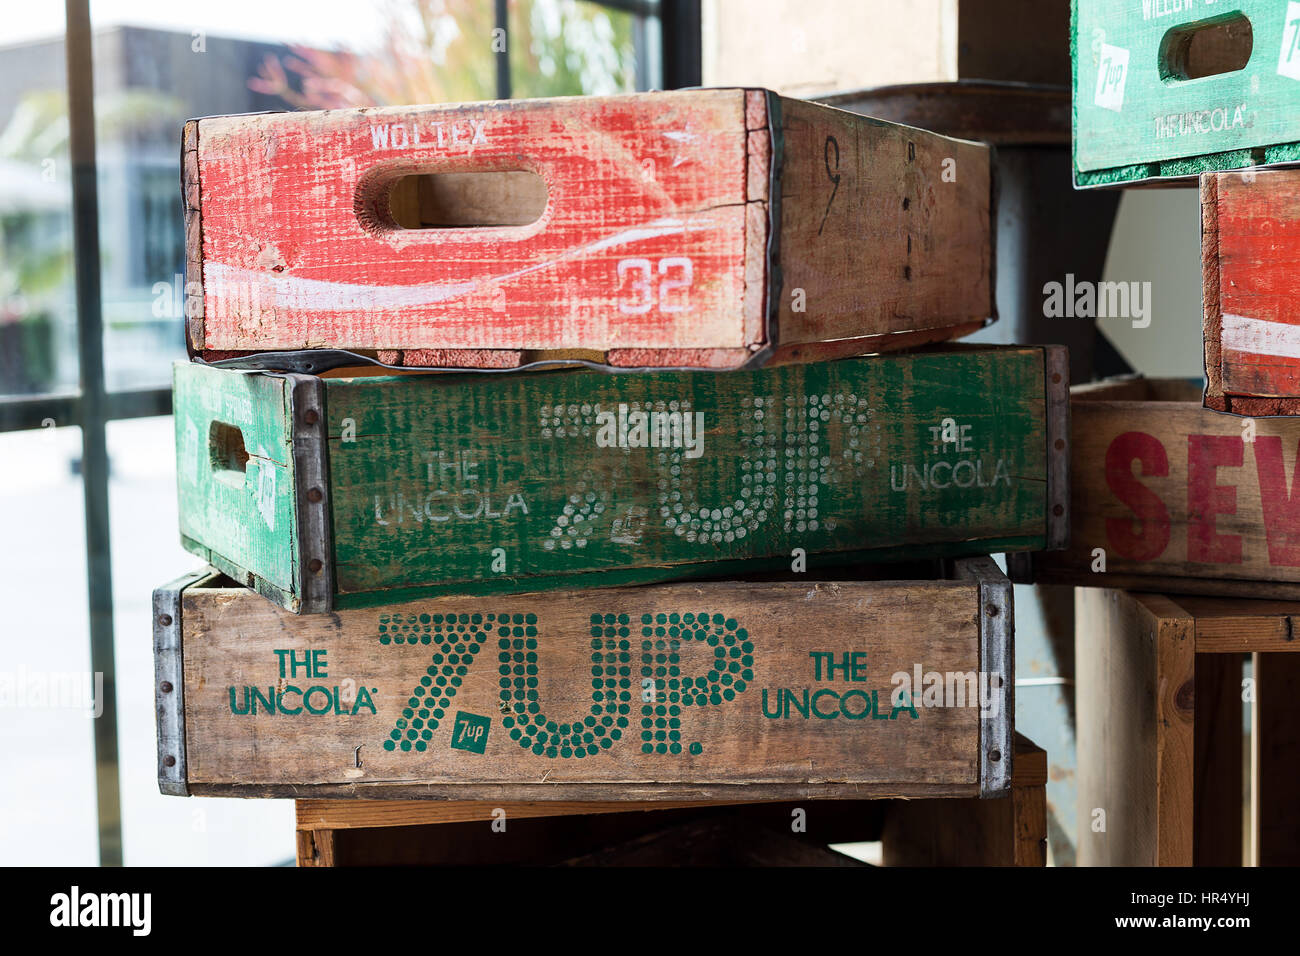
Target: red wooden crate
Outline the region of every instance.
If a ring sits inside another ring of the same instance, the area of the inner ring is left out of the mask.
[[[334,348],[368,353],[391,365],[511,368],[537,359],[576,358],[616,366],[727,368],[762,362],[802,361],[897,348],[973,332],[992,315],[991,185],[987,147],[755,90],[728,89],[474,104],[215,117],[188,122],[183,143],[189,270],[187,313],[191,347],[208,358],[259,351]]]
[[[1246,415],[1300,414],[1300,170],[1289,170],[1210,173],[1201,177],[1205,356],[1207,379],[1205,406]]]

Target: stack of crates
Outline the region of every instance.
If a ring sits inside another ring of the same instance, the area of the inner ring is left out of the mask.
[[[1060,347],[935,346],[992,319],[993,193],[989,148],[748,88],[590,98],[211,118],[186,125],[183,161],[192,291],[187,316],[193,362],[174,369],[181,540],[212,567],[155,593],[160,783],[171,794],[586,801],[1000,796],[1010,788],[1014,721],[1011,587],[988,554],[1061,548],[1068,542],[1068,362]]]
[[[1242,0],[1223,9],[1208,2],[1131,4],[1125,0],[1074,0],[1074,178],[1078,187],[1153,184],[1199,186],[1202,216],[1200,271],[1203,279],[1205,384],[1130,376],[1076,387],[1073,394],[1072,541],[1061,553],[1013,556],[1008,567],[1017,581],[1075,585],[1079,764],[1079,861],[1088,865],[1239,865],[1243,862],[1295,864],[1300,857],[1295,765],[1300,753],[1300,662],[1292,624],[1300,614],[1300,517],[1294,494],[1300,415],[1300,173],[1267,168],[1300,162],[1300,4],[1291,0]],[[1251,743],[1243,754],[1243,707],[1248,707]]]

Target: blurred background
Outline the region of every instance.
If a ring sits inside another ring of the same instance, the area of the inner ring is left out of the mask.
[[[169,387],[171,362],[185,357],[182,334],[184,235],[179,189],[179,134],[184,118],[211,114],[619,92],[696,85],[754,84],[809,97],[838,90],[958,77],[945,63],[928,63],[901,43],[896,56],[864,56],[857,42],[906,5],[890,0],[353,0],[347,3],[241,0],[195,5],[142,0],[72,1],[9,5],[0,21],[0,703],[0,864],[288,864],[294,853],[291,802],[162,798],[156,789],[150,591],[198,564],[178,546]],[[1100,332],[1126,364],[1149,375],[1201,378],[1199,204],[1195,188],[1124,193],[1106,259],[1104,279],[1151,281],[1154,307],[1150,329],[1135,329],[1124,319],[1101,320]],[[1053,755],[1053,861],[1071,863],[1073,768],[1069,722],[1070,676],[1051,666],[1033,676],[1018,693],[1018,723]],[[93,76],[93,151],[76,165],[93,172],[94,202],[74,209],[71,141],[92,113],[76,92]],[[1032,592],[1017,588],[1021,645],[1032,648],[1042,627]],[[1068,35],[1041,38],[1059,46],[1060,86],[1068,84]],[[943,4],[924,0],[908,17]]]
[[[623,92],[664,86],[662,26],[656,3],[560,0],[367,0],[323,4],[306,0],[225,0],[217,4],[180,4],[146,0],[95,0],[88,5],[92,62],[77,62],[73,69],[93,70],[101,321],[78,320],[66,49],[77,40],[60,3],[9,4],[0,22],[0,595],[0,749],[8,766],[0,778],[0,865],[92,865],[121,858],[128,864],[288,864],[294,856],[291,802],[163,798],[156,789],[150,598],[152,590],[198,564],[178,544],[169,389],[171,362],[185,357],[182,333],[184,234],[179,187],[179,134],[186,117],[243,112]],[[106,459],[83,468],[83,415],[100,419]],[[104,397],[86,399],[97,373],[79,361],[100,351],[78,337],[88,325],[99,325]],[[107,540],[109,555],[88,578],[87,545]],[[505,14],[506,57],[493,52],[493,31]],[[87,593],[95,607],[112,609],[93,629]],[[117,703],[96,720],[90,714],[111,695]],[[102,694],[94,694],[94,672],[104,674]]]

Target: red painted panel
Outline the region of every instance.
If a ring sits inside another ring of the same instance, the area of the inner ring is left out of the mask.
[[[731,90],[660,93],[618,97],[224,117],[199,120],[197,151],[201,205],[204,350],[251,350],[335,347],[355,349],[711,349],[751,347],[744,330],[747,147],[745,92]],[[548,190],[545,212],[531,225],[401,230],[388,217],[386,184],[407,174],[529,169],[542,177]]]

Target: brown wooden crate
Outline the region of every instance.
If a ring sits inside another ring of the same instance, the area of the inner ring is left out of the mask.
[[[1242,756],[1243,654],[1255,654],[1252,780],[1254,859],[1260,863],[1294,861],[1300,844],[1294,820],[1296,741],[1300,734],[1296,703],[1298,641],[1290,636],[1300,603],[1137,593],[1102,588],[1076,591],[1077,716],[1079,768],[1079,862],[1083,865],[1182,865],[1233,866],[1242,864]]]
[[[481,598],[450,597],[328,615],[294,616],[246,589],[219,586],[219,580],[156,592],[160,779],[164,792],[256,796],[558,800],[724,800],[975,795],[1006,790],[1011,765],[1011,588],[986,557],[956,562],[955,579],[899,582],[715,583]],[[922,672],[991,674],[993,707],[918,697],[917,716],[891,708],[892,676]],[[857,672],[818,672],[824,653],[859,653]],[[780,704],[782,687],[792,690],[797,705]],[[323,655],[307,676],[306,652]],[[641,700],[644,680],[656,697],[652,704]],[[485,721],[486,735],[465,733]]]
[[[1296,485],[1296,456],[1300,448],[1300,418],[1241,419],[1209,411],[1193,400],[1170,400],[1190,394],[1188,382],[1130,379],[1073,389],[1071,406],[1070,545],[1065,551],[1012,557],[1009,569],[1013,580],[1195,594],[1285,599],[1300,599],[1300,485]],[[1098,569],[1104,551],[1105,572]]]

